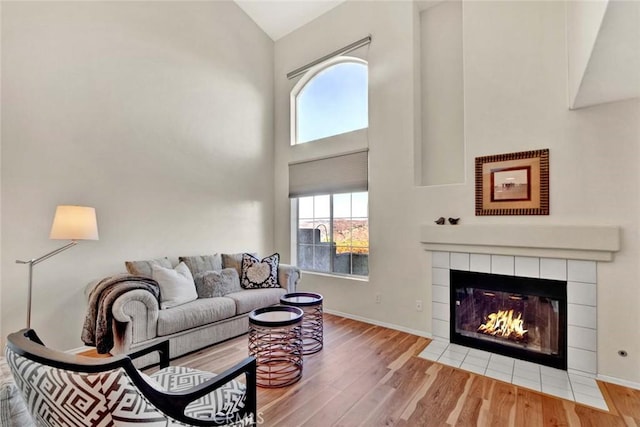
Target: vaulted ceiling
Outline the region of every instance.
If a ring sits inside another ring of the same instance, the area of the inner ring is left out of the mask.
[[[346,0],[286,0],[282,1],[266,0],[234,0],[256,23],[259,26],[275,41],[283,37],[298,28],[310,22],[345,1]]]
[[[595,39],[583,43],[589,50],[587,65],[578,76],[570,76],[570,80],[577,78],[575,91],[571,94],[570,107],[576,108],[640,96],[640,43],[639,28],[640,2],[617,0],[599,0],[606,11],[601,18]],[[283,37],[343,3],[346,0],[233,0],[275,41]],[[415,0],[420,11],[438,4],[444,0]],[[580,36],[583,30],[577,29]],[[575,45],[568,48],[575,49]],[[586,7],[590,2],[585,2]]]
[[[610,102],[640,97],[640,3],[635,1],[607,0],[605,11],[600,21],[596,38],[589,46],[590,54],[587,63],[578,83],[578,88],[571,102],[571,108],[578,108]]]

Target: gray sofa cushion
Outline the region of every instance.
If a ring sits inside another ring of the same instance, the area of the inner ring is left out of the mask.
[[[196,288],[199,298],[206,298],[221,297],[233,292],[237,292],[242,290],[237,272],[234,268],[227,268],[220,271],[208,271],[197,273],[194,277]]]
[[[242,263],[243,253],[226,254],[223,252],[222,257],[223,268],[235,268],[240,278],[242,273]],[[254,256],[257,256],[257,253],[249,253]]]
[[[280,296],[281,296],[288,292],[282,288],[265,288],[263,289],[258,289],[244,290],[239,292],[227,294],[225,298],[230,298],[234,300],[236,304],[236,314],[242,314],[247,313],[255,309],[272,305],[279,303]]]
[[[148,277],[152,277],[152,265],[158,265],[162,267],[169,268],[173,268],[170,260],[166,257],[162,258],[154,259],[151,260],[133,261],[126,261],[125,264],[127,270],[130,274],[144,276]]]
[[[183,262],[187,265],[194,277],[199,273],[203,273],[207,271],[218,271],[222,270],[222,258],[220,254],[215,254],[213,255],[189,256],[183,256],[179,257],[179,261]]]
[[[229,318],[234,316],[236,312],[236,305],[233,299],[225,297],[219,297],[217,298],[210,298],[198,299],[182,305],[165,310],[160,310],[158,314],[158,336],[164,336],[190,329],[217,321]]]

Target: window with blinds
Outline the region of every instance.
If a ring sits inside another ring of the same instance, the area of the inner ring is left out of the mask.
[[[289,195],[296,209],[294,245],[298,267],[304,270],[340,275],[359,276],[368,276],[369,238],[368,195],[368,143],[367,139],[368,117],[368,65],[366,61],[353,57],[337,57],[313,67],[300,79],[291,92],[292,122],[291,142],[294,158],[289,164]]]

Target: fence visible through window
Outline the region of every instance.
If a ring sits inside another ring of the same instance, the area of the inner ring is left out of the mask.
[[[369,238],[368,207],[368,192],[363,192],[315,196],[298,198],[297,257],[298,265],[301,269],[323,272],[364,276],[368,276]]]

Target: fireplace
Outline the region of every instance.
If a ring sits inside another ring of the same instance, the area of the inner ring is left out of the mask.
[[[482,273],[456,270],[450,270],[451,313],[450,334],[451,342],[566,370],[567,364],[567,282],[563,281]]]

